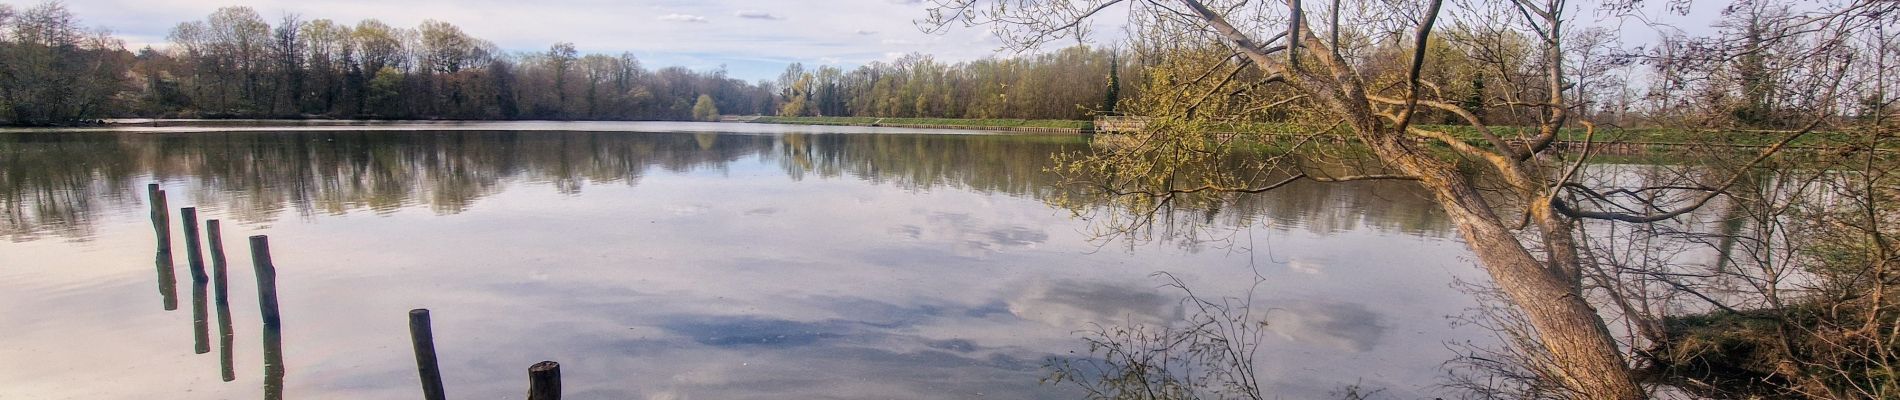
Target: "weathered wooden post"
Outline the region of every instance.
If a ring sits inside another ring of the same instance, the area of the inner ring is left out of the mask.
[[[268,238],[264,235],[249,236],[250,245],[256,278],[263,329],[265,367],[264,398],[268,400],[278,400],[282,399],[285,370],[282,354],[281,323],[276,285],[276,274],[269,249]]]
[[[202,282],[209,280],[205,270],[204,259],[198,225],[198,219],[195,207],[185,207],[180,209],[180,214],[185,223],[183,227],[187,246],[186,252],[188,265],[194,281]]]
[[[445,395],[432,335],[432,329],[430,315],[428,309],[414,309],[409,312],[409,326],[419,375],[425,400],[445,400]]]
[[[208,277],[205,270],[198,226],[198,220],[195,207],[183,207],[180,211],[187,247],[186,252],[189,269],[192,276],[192,298],[194,329],[194,351],[198,354],[205,354],[210,352],[208,320],[207,291]]]
[[[195,354],[204,354],[209,353],[210,349],[209,339],[207,293],[207,281],[194,280],[192,284],[192,301],[194,350]]]
[[[559,363],[552,361],[542,361],[529,367],[530,385],[528,400],[559,400],[562,393]]]
[[[177,310],[176,279],[170,242],[170,230],[168,210],[165,193],[157,183],[148,184],[148,200],[151,206],[150,215],[155,232],[156,242],[155,267],[157,272],[158,288],[161,295],[163,309],[168,311]]]
[[[157,183],[148,184],[148,197],[151,204],[150,212],[157,238],[159,251],[167,252],[171,251],[168,206],[165,191],[159,188]]]
[[[155,263],[159,288],[158,288],[161,295],[163,310],[170,311],[177,309],[176,279],[175,272],[172,267],[172,258],[170,252],[162,250],[155,254]]]
[[[263,327],[262,334],[264,345],[264,359],[265,363],[264,382],[264,400],[279,400],[283,398],[285,370],[282,352],[282,346],[281,327],[267,324]]]
[[[276,273],[269,248],[268,237],[264,235],[249,236],[249,241],[256,278],[260,309],[263,322],[267,327],[279,326],[281,322],[279,312],[279,308],[276,284]]]
[[[234,361],[232,351],[234,336],[228,297],[228,265],[222,243],[220,220],[212,219],[206,221],[212,270],[211,272],[214,309],[215,307],[220,333],[220,361],[223,381],[229,382],[235,380]]]

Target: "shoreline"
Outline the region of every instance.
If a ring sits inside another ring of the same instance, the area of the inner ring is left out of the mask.
[[[849,126],[973,130],[1071,134],[1094,134],[1090,121],[1071,120],[970,119],[926,118],[831,117],[797,117],[750,116],[733,118],[730,122],[761,124]],[[958,121],[969,122],[964,124],[920,123],[921,121],[938,122]],[[1070,127],[1035,125],[1071,125]]]
[[[1094,121],[1069,120],[828,117],[725,116],[718,121],[616,120],[525,120],[365,119],[314,118],[292,119],[234,119],[212,118],[178,119],[136,118],[106,118],[70,124],[30,125],[0,125],[0,132],[90,132],[129,128],[149,128],[185,131],[238,129],[247,130],[283,127],[340,128],[413,125],[449,128],[459,125],[487,123],[540,123],[573,124],[635,122],[688,122],[733,124],[831,126],[920,129],[1066,135],[1090,135],[1104,133],[1093,128]],[[1731,141],[1666,141],[1667,136],[1649,133],[1600,135],[1591,145],[1594,151],[1618,154],[1635,154],[1698,147],[1717,147],[1741,150],[1758,150],[1773,145],[1763,140]],[[1284,126],[1264,125],[1256,132],[1236,132],[1214,133],[1220,137],[1256,136],[1276,138],[1293,138],[1315,136],[1284,131]],[[1848,147],[1815,145],[1826,140],[1812,137],[1833,134],[1832,132],[1811,132],[1809,138],[1785,145],[1786,149],[1804,151],[1846,151]],[[1562,137],[1553,141],[1553,145],[1576,149],[1584,148],[1584,141]],[[1489,145],[1478,138],[1457,136],[1476,145]],[[1875,151],[1882,153],[1897,153],[1900,149],[1882,148]],[[1673,134],[1708,134],[1713,132],[1692,132],[1677,130]],[[1744,133],[1762,135],[1772,132],[1724,132],[1729,134]],[[1642,132],[1648,129],[1638,129],[1630,132]]]

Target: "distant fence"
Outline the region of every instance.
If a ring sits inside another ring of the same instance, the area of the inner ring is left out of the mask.
[[[1147,117],[1125,116],[1096,116],[1093,121],[1093,128],[1095,132],[1100,133],[1138,132],[1143,130],[1152,118]]]
[[[1029,132],[1042,133],[1060,133],[1077,134],[1086,133],[1088,129],[1076,128],[1022,126],[995,126],[961,125],[918,124],[886,123],[881,119],[867,126],[876,127],[883,127],[929,129],[948,129]]]

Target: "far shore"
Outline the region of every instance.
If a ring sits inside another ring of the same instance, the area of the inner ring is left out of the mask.
[[[611,120],[472,120],[430,119],[352,119],[317,117],[238,119],[234,118],[112,118],[51,125],[0,125],[0,130],[21,131],[39,130],[83,132],[128,127],[171,128],[233,128],[258,129],[279,126],[324,127],[368,127],[394,125],[439,125],[445,127],[469,124],[496,123],[539,123],[572,124],[634,122],[711,122],[715,121]],[[1698,130],[1641,128],[1596,131],[1594,137],[1581,129],[1564,129],[1553,145],[1581,149],[1586,141],[1594,143],[1598,152],[1629,154],[1697,147],[1712,147],[1754,150],[1771,146],[1789,132],[1774,131]],[[720,116],[719,123],[746,124],[842,126],[1055,134],[1097,134],[1093,121],[1081,120],[837,117],[791,117],[748,115]],[[1305,137],[1314,135],[1303,124],[1257,123],[1234,127],[1214,136],[1223,137],[1259,135],[1263,136]],[[1812,132],[1786,145],[1787,149],[1813,151],[1838,151],[1833,144],[1841,142],[1841,132]],[[1458,126],[1427,126],[1442,130],[1478,146],[1490,145],[1471,128]],[[1882,148],[1881,152],[1892,152],[1896,149]],[[1346,132],[1330,132],[1341,136]]]

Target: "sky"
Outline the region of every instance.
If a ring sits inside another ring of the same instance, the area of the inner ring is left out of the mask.
[[[812,1],[770,0],[337,0],[64,0],[87,27],[107,27],[134,49],[146,46],[165,47],[167,31],[180,22],[200,20],[222,6],[249,6],[273,24],[283,15],[296,14],[306,20],[327,19],[349,24],[373,17],[394,26],[415,27],[428,18],[449,22],[510,52],[540,52],[557,42],[573,42],[582,53],[632,53],[650,68],[682,66],[701,71],[725,67],[731,76],[750,81],[775,78],[790,62],[851,68],[874,61],[894,59],[910,52],[920,52],[950,62],[1011,55],[986,29],[957,27],[935,34],[922,32],[914,21],[926,16],[929,0],[834,0]],[[1726,1],[1698,1],[1689,17],[1663,12],[1664,1],[1648,1],[1646,13],[1664,16],[1646,20],[1666,22],[1689,31],[1701,31]],[[1589,9],[1579,9],[1583,25],[1618,25],[1628,41],[1653,37],[1656,29],[1637,19],[1594,17]],[[1121,36],[1127,8],[1115,7],[1093,19],[1092,42],[1113,43]],[[37,0],[0,0],[18,7],[32,6]],[[1075,42],[1061,41],[1051,45],[1065,46]]]
[[[222,6],[248,5],[274,25],[281,16],[294,13],[306,20],[323,18],[345,23],[374,18],[395,26],[414,27],[429,18],[457,25],[470,35],[492,41],[505,51],[542,51],[555,42],[573,42],[582,53],[632,52],[650,68],[678,65],[702,71],[725,66],[733,77],[750,80],[775,78],[789,63],[830,64],[848,68],[873,61],[894,59],[908,52],[920,52],[953,62],[995,55],[1000,43],[984,29],[962,28],[939,34],[923,33],[913,21],[926,16],[927,0],[848,0],[820,1],[672,0],[613,1],[609,0],[348,0],[326,1],[276,0],[66,0],[66,6],[88,26],[108,27],[134,49],[148,44],[163,48],[167,32],[179,22],[200,20]],[[17,7],[30,6],[37,1],[8,1]]]

